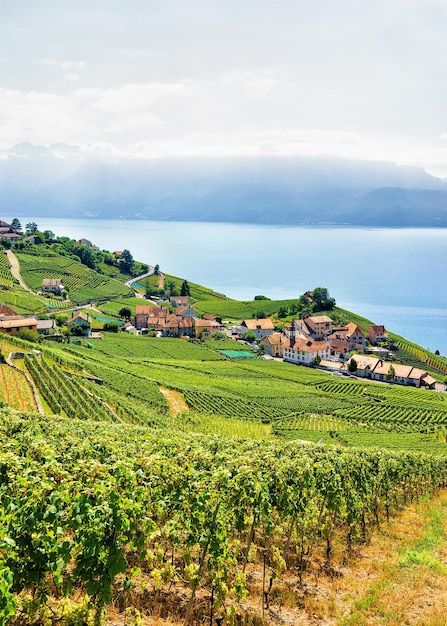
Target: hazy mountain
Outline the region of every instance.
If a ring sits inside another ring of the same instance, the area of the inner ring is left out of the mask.
[[[111,217],[165,220],[218,221],[275,224],[343,224],[377,226],[447,226],[447,182],[430,175],[422,169],[383,163],[316,158],[268,157],[228,159],[196,159],[126,160],[110,164],[87,159],[79,147],[53,143],[50,147],[21,144],[0,153],[0,205],[5,215],[32,216]]]

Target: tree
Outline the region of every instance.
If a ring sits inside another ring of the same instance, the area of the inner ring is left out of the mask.
[[[330,297],[327,288],[318,287],[313,290],[312,294],[312,298],[314,305],[314,311],[319,312],[317,311],[331,310],[335,307],[335,299]]]
[[[124,272],[131,274],[133,269],[134,264],[134,260],[132,255],[129,250],[125,249],[122,253],[121,259],[121,267]]]
[[[21,234],[22,234],[22,227],[20,221],[16,218],[14,218],[11,223],[10,227],[10,231],[14,233]]]
[[[37,332],[33,332],[32,330],[28,329],[22,329],[17,332],[15,336],[18,338],[26,340],[32,342],[38,342],[39,340],[39,336]]]
[[[243,338],[246,341],[251,343],[255,341],[256,341],[256,336],[254,332],[250,330],[249,330],[244,333]]]
[[[119,316],[127,320],[130,320],[132,313],[131,309],[128,307],[122,307],[119,311]]]
[[[355,373],[357,370],[357,361],[352,357],[348,363],[348,371],[351,373]]]
[[[154,268],[154,274],[157,275],[159,274],[159,264],[156,264]]]
[[[254,298],[254,300],[269,300],[271,299],[263,295],[256,295]]]
[[[395,370],[392,364],[390,364],[387,375],[387,379],[391,381],[392,380],[393,380],[396,374]]]
[[[28,235],[35,234],[38,230],[38,226],[35,222],[31,222],[26,224],[26,234]]]
[[[50,243],[55,240],[56,237],[54,233],[50,230],[45,230],[43,233],[45,241],[45,242]]]
[[[175,285],[174,281],[170,280],[167,284],[167,287],[169,291],[171,296],[175,295]]]
[[[185,280],[184,280],[181,286],[181,290],[180,295],[183,296],[190,296],[190,289],[187,281]]]
[[[288,313],[288,312],[286,308],[287,307],[281,306],[278,311],[277,313],[277,317],[279,318],[283,318],[287,317]]]
[[[215,331],[211,334],[211,338],[215,340],[223,340],[227,339],[227,335],[222,331]]]
[[[115,333],[118,333],[119,329],[119,324],[116,322],[106,322],[105,324],[104,322],[103,330]]]
[[[321,363],[321,357],[317,352],[317,354],[314,359],[313,362],[314,365],[317,366]]]

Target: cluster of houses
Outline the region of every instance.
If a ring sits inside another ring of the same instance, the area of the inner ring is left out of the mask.
[[[188,296],[171,296],[168,301],[174,309],[174,313],[166,306],[157,306],[144,304],[136,306],[135,320],[133,326],[129,323],[124,325],[123,329],[129,332],[135,331],[139,332],[147,330],[153,330],[164,336],[173,337],[194,337],[202,339],[210,337],[213,332],[223,330],[221,318],[211,315],[204,315],[203,318],[199,318],[196,312],[188,306]]]
[[[383,325],[370,326],[367,338],[356,323],[351,322],[341,327],[334,327],[331,318],[325,315],[310,316],[292,321],[281,333],[274,331],[272,319],[244,320],[240,326],[240,332],[252,331],[256,336],[265,353],[276,358],[281,358],[287,362],[306,365],[316,364],[329,370],[348,373],[348,361],[353,351],[356,368],[354,372],[356,376],[418,387],[434,388],[436,381],[426,372],[414,367],[384,360],[384,357],[389,356],[389,351],[383,348],[375,347],[378,343],[386,341],[389,337]],[[365,351],[376,355],[367,357]]]
[[[0,238],[5,240],[12,244],[16,243],[19,241],[28,241],[33,244],[42,245],[43,243],[42,239],[37,235],[30,235],[25,237],[21,234],[11,231],[11,225],[4,221],[0,219]]]
[[[10,336],[15,336],[20,330],[27,330],[45,336],[49,336],[59,334],[59,330],[54,319],[38,319],[34,316],[23,316],[18,314],[10,307],[6,305],[0,305],[0,333],[6,334]],[[70,330],[71,334],[88,337],[91,335],[91,330],[92,318],[87,314],[80,311],[73,311],[70,318],[64,323]]]

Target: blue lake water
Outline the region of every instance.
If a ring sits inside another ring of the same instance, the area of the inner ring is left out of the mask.
[[[283,227],[237,224],[106,220],[36,217],[21,219],[23,227],[28,221],[35,221],[41,230],[50,229],[56,234],[78,239],[84,236],[100,247],[111,251],[129,249],[135,259],[152,264],[159,263],[161,270],[213,288],[235,299],[251,299],[259,293],[274,299],[292,298],[317,286],[327,287],[339,306],[352,310],[434,351],[447,355],[447,229],[383,229],[328,227]]]

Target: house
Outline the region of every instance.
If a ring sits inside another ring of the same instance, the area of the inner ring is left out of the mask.
[[[2,220],[0,220],[0,238],[2,237],[2,233],[9,232],[10,232],[10,224],[9,224]]]
[[[387,382],[393,382],[397,384],[416,387],[425,387],[431,389],[435,387],[436,381],[426,372],[418,368],[408,365],[401,364],[363,355],[353,355],[357,365],[356,375],[378,381]]]
[[[279,358],[283,358],[284,352],[284,346],[287,340],[286,336],[281,333],[275,332],[263,338],[259,342],[265,353],[273,357]]]
[[[251,319],[243,320],[239,327],[239,334],[243,336],[247,331],[252,331],[255,335],[257,339],[261,339],[269,335],[273,334],[274,328],[273,321],[269,318],[263,318],[259,319]]]
[[[10,317],[23,318],[23,316],[18,315],[13,309],[8,306],[3,304],[4,305],[0,305],[0,319],[2,319]]]
[[[376,345],[377,343],[387,341],[388,335],[383,325],[374,325],[369,328],[369,340],[372,345]]]
[[[194,321],[195,317],[189,316],[190,317],[185,317],[180,320],[179,325],[179,337],[192,337],[194,333]]]
[[[82,238],[75,242],[79,245],[83,245],[90,248],[93,245],[92,242],[85,238]]]
[[[10,316],[9,318],[5,318],[0,320],[0,333],[4,333],[13,336],[21,330],[29,330],[37,334],[37,320],[33,317],[29,318],[25,318],[17,316]]]
[[[42,335],[47,336],[53,335],[57,333],[57,327],[55,319],[45,319],[43,320],[37,320],[37,330],[38,334]]]
[[[283,360],[287,362],[309,365],[313,364],[317,356],[323,360],[329,360],[330,356],[330,346],[326,340],[316,341],[301,339],[287,339],[284,345],[284,353]]]
[[[221,330],[221,326],[215,321],[196,318],[192,318],[194,327],[194,333],[197,338],[205,339],[209,338],[213,332]]]
[[[170,304],[175,308],[179,307],[180,306],[187,306],[188,304],[188,296],[170,296],[169,299]]]
[[[65,289],[61,279],[55,278],[46,278],[42,280],[41,291],[44,293],[50,293],[61,296],[63,295]]]
[[[310,316],[305,318],[305,323],[310,330],[312,337],[317,340],[321,340],[332,332],[332,319],[326,315],[322,315],[320,316]]]
[[[341,361],[346,361],[348,358],[350,353],[354,346],[352,342],[342,339],[336,339],[329,339],[330,350],[331,360],[333,359]]]
[[[23,240],[35,245],[41,246],[45,243],[44,242],[39,235],[34,235],[34,234],[24,238]]]
[[[145,305],[136,305],[135,322],[135,328],[139,330],[147,328],[156,328],[160,330],[170,312],[166,307],[160,306],[156,306],[145,304]]]
[[[190,317],[197,317],[197,312],[192,309],[191,307],[182,305],[177,307],[175,311],[177,316],[178,315],[183,318]],[[207,319],[206,316],[203,316],[204,319]],[[215,319],[214,317],[211,319]]]
[[[67,325],[70,330],[71,334],[82,336],[90,336],[91,332],[91,328],[92,318],[88,314],[78,311],[79,312],[73,313],[72,317],[67,320],[65,324]]]
[[[11,243],[15,243],[21,239],[22,235],[16,233],[8,232],[1,232],[0,234],[0,238],[8,241]]]

